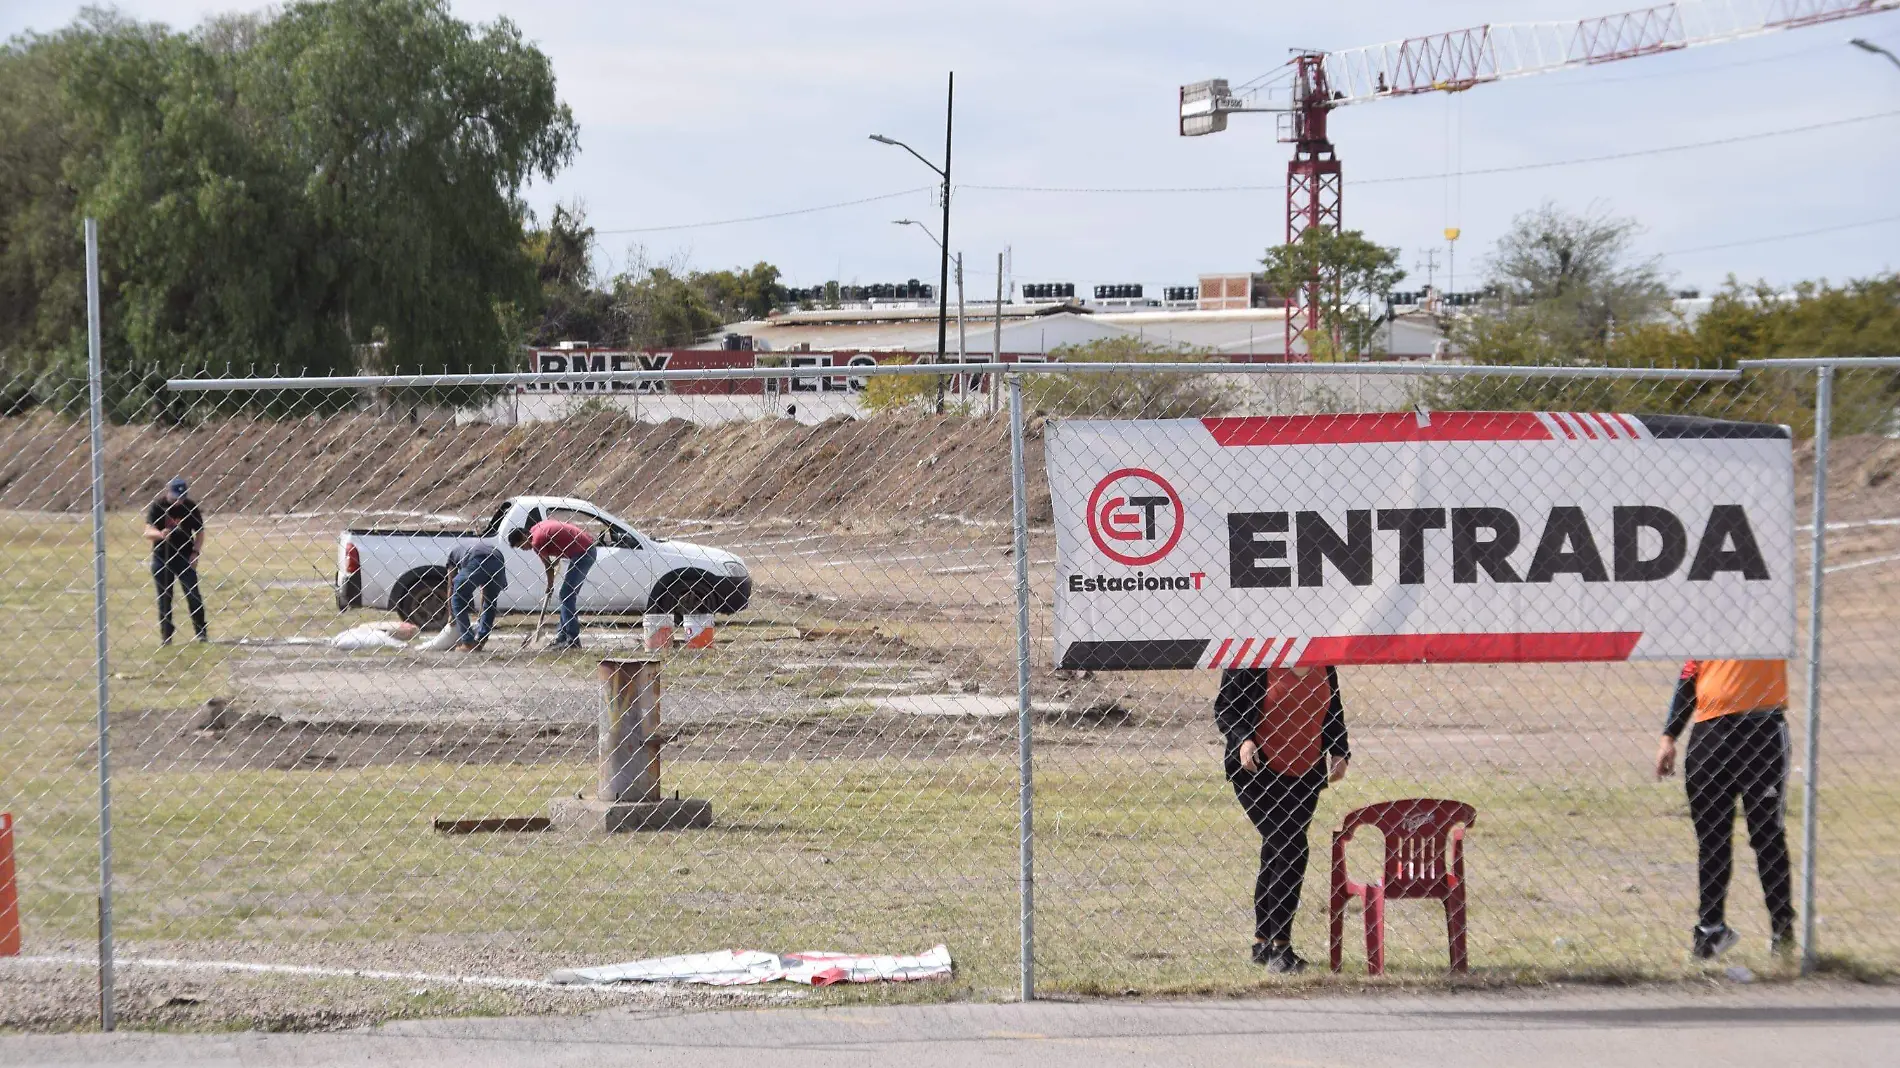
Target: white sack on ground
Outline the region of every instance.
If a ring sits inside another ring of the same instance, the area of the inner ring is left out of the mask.
[[[549,976],[549,982],[563,984],[631,982],[671,982],[721,986],[753,985],[782,980],[820,987],[838,983],[897,982],[948,977],[954,971],[948,947],[940,944],[926,953],[914,956],[856,955],[826,952],[805,952],[779,955],[753,950],[715,952],[646,959],[595,968],[557,970]]]
[[[436,635],[420,647],[425,650],[432,651],[446,651],[456,644],[459,636],[454,625],[450,624],[446,626]]]
[[[351,628],[333,637],[329,644],[333,647],[341,650],[398,649],[406,648],[406,643],[394,637],[384,628],[374,625],[365,625]]]

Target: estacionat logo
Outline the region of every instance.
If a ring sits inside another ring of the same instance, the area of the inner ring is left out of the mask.
[[[1093,593],[1097,592],[1124,593],[1199,590],[1205,585],[1206,573],[1196,572],[1180,575],[1150,575],[1137,572],[1128,576],[1112,576],[1073,574],[1067,578],[1067,591],[1075,593]]]
[[[1179,542],[1185,523],[1184,508],[1179,494],[1162,476],[1149,470],[1133,467],[1116,470],[1098,481],[1088,499],[1085,520],[1093,543],[1110,560],[1128,566],[1146,566],[1165,558]]]

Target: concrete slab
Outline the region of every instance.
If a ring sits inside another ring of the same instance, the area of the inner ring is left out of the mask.
[[[698,799],[663,799],[651,802],[609,802],[580,798],[558,798],[550,803],[549,813],[556,829],[589,834],[605,834],[706,828],[712,825],[712,806],[710,801]]]

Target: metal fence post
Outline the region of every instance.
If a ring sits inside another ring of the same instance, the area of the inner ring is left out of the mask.
[[[112,858],[109,747],[108,652],[106,586],[106,548],[104,488],[103,397],[97,220],[88,217],[84,224],[88,318],[88,356],[91,495],[92,511],[99,804],[98,976],[101,1030],[115,1030],[114,959],[112,923]]]
[[[1802,830],[1801,973],[1805,975],[1813,972],[1816,958],[1815,857],[1817,835],[1819,715],[1823,629],[1823,589],[1825,569],[1827,483],[1834,367],[1817,367],[1815,418],[1815,462],[1813,478],[1811,561],[1809,581],[1810,618],[1809,625],[1805,700],[1806,710]]]
[[[1021,1001],[1034,1000],[1033,790],[1030,641],[1030,610],[1025,447],[1020,374],[1007,374],[1011,444],[1013,549],[1015,570],[1019,751],[1019,860]]]

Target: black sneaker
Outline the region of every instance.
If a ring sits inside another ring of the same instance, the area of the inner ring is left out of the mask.
[[[1699,925],[1695,928],[1692,947],[1692,957],[1702,960],[1710,960],[1718,957],[1736,945],[1739,941],[1740,935],[1724,923],[1714,928],[1705,928]]]
[[[1274,974],[1296,974],[1305,970],[1308,962],[1298,956],[1289,945],[1276,947],[1265,943],[1258,943],[1254,946],[1253,955],[1254,962],[1264,965],[1268,972]]]
[[[1777,928],[1771,938],[1770,952],[1774,955],[1785,957],[1794,955],[1798,949],[1798,942],[1794,928],[1791,924],[1785,927]]]

